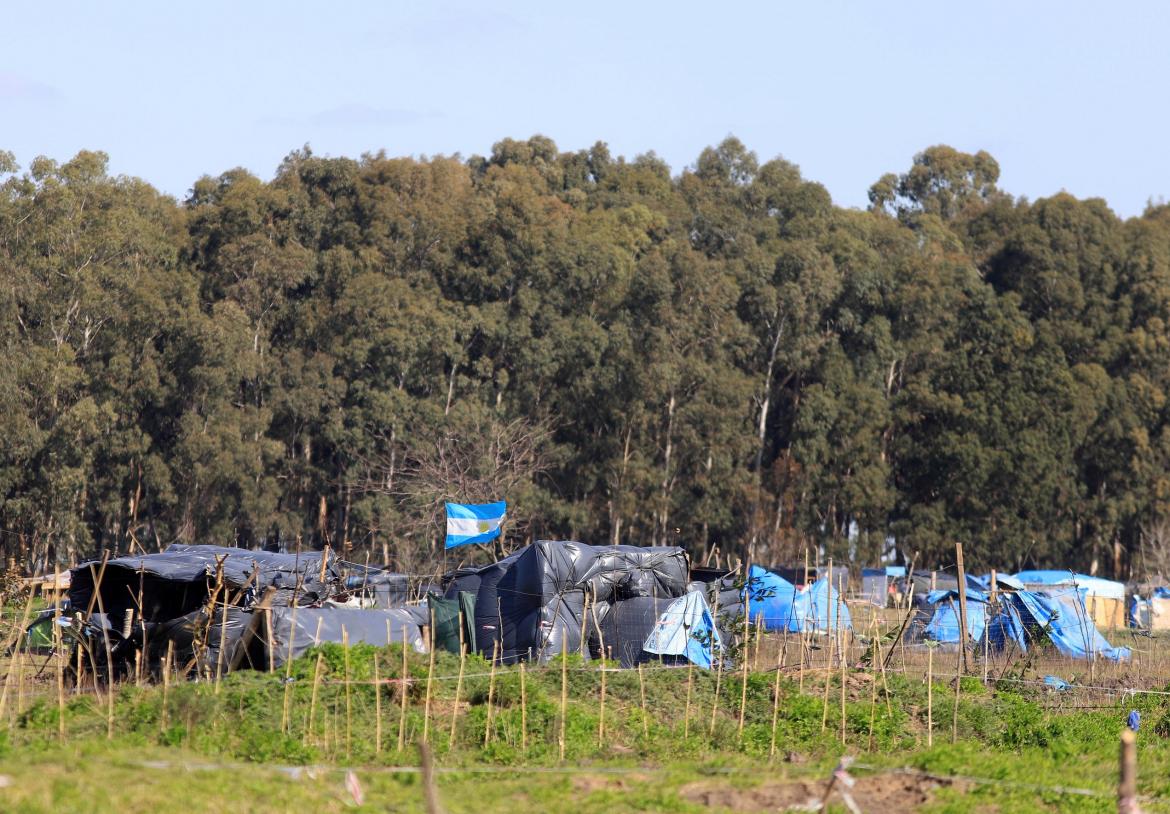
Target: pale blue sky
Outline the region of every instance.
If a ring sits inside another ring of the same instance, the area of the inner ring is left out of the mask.
[[[848,2],[562,3],[234,2],[36,2],[4,3],[0,55],[0,149],[13,150],[24,166],[39,153],[63,160],[82,148],[106,150],[115,172],[137,175],[181,198],[196,178],[242,165],[267,179],[287,152],[308,142],[318,154],[355,156],[383,148],[390,154],[485,153],[502,137],[552,136],[561,149],[579,149],[604,139],[616,155],[656,150],[677,172],[694,161],[701,149],[733,132],[764,159],[781,155],[824,184],[841,205],[863,207],[868,186],[884,172],[905,170],[915,152],[935,143],[991,152],[1002,165],[1001,187],[1033,199],[1065,189],[1081,197],[1103,197],[1123,217],[1140,213],[1149,198],[1170,197],[1167,90],[1170,85],[1170,4],[1151,2]]]

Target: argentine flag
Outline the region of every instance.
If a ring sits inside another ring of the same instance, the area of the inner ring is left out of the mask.
[[[447,533],[445,547],[450,548],[468,544],[478,544],[485,543],[499,536],[501,524],[506,517],[506,502],[501,501],[492,504],[470,505],[451,503],[446,503],[447,523]]]

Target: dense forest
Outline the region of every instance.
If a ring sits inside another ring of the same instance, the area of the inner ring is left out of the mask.
[[[87,151],[62,164],[42,157],[23,170],[0,152],[0,538],[6,554],[31,571],[107,551],[151,550],[175,541],[323,547],[409,570],[425,569],[442,554],[442,499],[509,500],[508,545],[536,538],[685,546],[698,558],[718,550],[770,563],[800,560],[806,547],[862,565],[893,556],[929,565],[951,562],[957,540],[975,568],[1057,565],[1121,576],[1164,570],[1170,530],[1170,207],[1151,205],[1141,217],[1122,221],[1102,202],[1062,194],[1032,202],[999,190],[996,160],[938,145],[915,156],[908,170],[875,181],[868,211],[835,207],[825,189],[781,158],[765,163],[731,137],[677,175],[654,154],[617,159],[603,145],[568,153],[539,136],[497,143],[489,157],[322,159],[306,148],[290,154],[267,184],[242,169],[199,179],[181,203],[134,178],[109,175],[105,155]]]

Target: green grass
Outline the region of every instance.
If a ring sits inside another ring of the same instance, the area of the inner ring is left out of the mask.
[[[922,682],[891,674],[889,705],[879,684],[870,749],[870,676],[851,673],[847,686],[844,745],[840,744],[840,676],[830,679],[827,712],[819,676],[806,677],[805,692],[783,679],[776,730],[777,756],[771,760],[773,673],[749,674],[740,736],[741,674],[723,676],[713,717],[716,676],[695,669],[690,720],[685,724],[688,670],[646,668],[644,717],[637,671],[606,672],[605,738],[599,743],[600,675],[596,665],[569,657],[564,762],[560,761],[560,662],[526,671],[526,707],[522,710],[519,670],[497,671],[488,730],[489,664],[469,657],[453,738],[451,728],[458,658],[440,653],[436,661],[430,728],[442,800],[449,811],[713,811],[725,804],[745,810],[777,798],[783,784],[804,783],[820,788],[843,753],[857,756],[859,778],[894,768],[995,781],[936,788],[889,804],[934,812],[1110,811],[1115,805],[1117,737],[1129,708],[1141,708],[1144,722],[1139,753],[1139,789],[1143,794],[1170,800],[1170,740],[1170,708],[1156,695],[1069,712],[1050,709],[1048,697],[1011,687],[986,688],[976,679],[964,680],[957,723],[958,743],[950,744],[954,688],[938,682],[934,688],[934,747],[926,747],[926,689]],[[427,664],[412,653],[402,752],[397,751],[400,720],[399,683],[372,685],[376,658],[380,677],[397,680],[401,670],[401,648],[351,647],[348,664],[341,646],[325,645],[293,663],[288,683],[282,674],[237,672],[218,684],[181,681],[165,692],[158,686],[121,686],[115,695],[113,739],[107,739],[106,706],[90,692],[66,699],[64,743],[58,739],[58,706],[53,684],[28,693],[18,715],[10,698],[0,734],[0,811],[166,811],[180,803],[185,811],[423,811],[415,745],[424,731]],[[358,809],[345,787],[345,770],[352,768],[364,790],[366,805]],[[381,748],[376,744],[376,693],[381,693]],[[1101,796],[1061,793],[1058,787],[1076,787]],[[319,654],[323,678],[312,700]],[[1170,806],[1153,800],[1147,810],[1170,811]]]

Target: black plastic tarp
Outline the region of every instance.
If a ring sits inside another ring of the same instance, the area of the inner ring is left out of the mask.
[[[679,547],[596,547],[572,541],[539,541],[518,552],[492,590],[499,603],[496,619],[502,623],[502,658],[508,662],[528,658],[543,662],[562,652],[582,652],[592,621],[585,608],[594,608],[599,618],[606,613],[608,604],[637,597],[667,599],[683,595],[688,577],[686,553]],[[477,607],[483,609],[486,572],[482,576]]]
[[[643,651],[643,645],[656,623],[660,615],[674,600],[655,597],[640,596],[617,601],[611,604],[599,620],[600,635],[595,628],[589,638],[591,655],[601,657],[603,645],[605,657],[617,660],[624,669],[658,657]]]
[[[150,622],[168,621],[188,614],[207,604],[221,561],[223,583],[239,604],[245,605],[269,587],[276,588],[273,605],[291,605],[295,595],[297,603],[315,602],[329,595],[338,575],[331,562],[322,570],[323,552],[304,552],[298,555],[205,545],[173,544],[165,552],[117,558],[108,561],[103,572],[100,562],[85,563],[72,569],[69,597],[74,608],[87,609],[94,594],[95,577],[101,574],[101,610],[118,619],[128,608],[136,608],[140,594],[142,599],[141,617]]]

